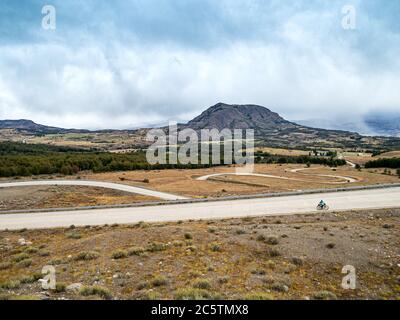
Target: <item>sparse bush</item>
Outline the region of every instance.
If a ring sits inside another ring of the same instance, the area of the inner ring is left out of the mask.
[[[80,289],[80,294],[83,296],[98,296],[103,299],[108,300],[112,299],[112,296],[109,290],[103,287],[97,286],[85,286]]]
[[[12,259],[13,261],[17,263],[27,259],[29,259],[30,256],[26,253],[22,253],[15,255]]]
[[[21,278],[20,281],[23,284],[29,284],[37,282],[38,280],[42,278],[42,274],[38,273],[35,273],[35,274]]]
[[[208,227],[208,232],[213,234],[216,233],[217,230],[215,228],[211,227],[209,229]]]
[[[50,251],[46,250],[40,250],[38,253],[38,255],[42,257],[46,257],[50,256]]]
[[[279,244],[279,239],[276,237],[271,236],[273,237],[268,237],[268,240],[267,238],[266,242],[271,245],[275,245]]]
[[[31,266],[33,262],[31,259],[27,259],[23,260],[18,263],[17,264],[18,267],[23,268],[27,268]]]
[[[179,240],[176,240],[172,242],[173,246],[178,247],[182,247],[184,244],[184,242]]]
[[[271,294],[262,292],[257,292],[255,293],[251,293],[245,296],[244,299],[245,300],[274,300],[274,298]]]
[[[313,294],[313,298],[317,300],[336,300],[337,298],[337,296],[333,293],[329,291],[320,291]]]
[[[186,249],[191,252],[193,252],[197,251],[197,247],[192,245],[190,247],[189,245]]]
[[[273,248],[269,248],[267,251],[267,255],[270,257],[277,257],[281,255],[281,254],[278,250]]]
[[[153,242],[147,247],[147,251],[152,252],[158,252],[165,251],[167,249],[167,245],[162,243],[157,242]]]
[[[246,231],[243,229],[236,229],[235,232],[237,235],[241,235],[246,234]]]
[[[211,251],[216,252],[221,252],[222,250],[222,248],[220,244],[216,243],[212,243],[210,246]]]
[[[289,291],[289,287],[285,284],[280,282],[275,282],[271,285],[271,289],[277,292],[287,292]]]
[[[133,247],[129,249],[128,250],[128,255],[131,256],[140,256],[144,254],[145,253],[145,249],[142,247]]]
[[[193,286],[194,288],[207,290],[211,289],[211,285],[209,281],[204,279],[205,280],[198,280],[194,282]]]
[[[264,235],[258,235],[257,237],[257,241],[264,242],[266,239]]]
[[[185,233],[184,237],[185,237],[186,240],[190,240],[194,238],[193,237],[190,233]]]
[[[292,263],[297,266],[302,266],[303,264],[303,259],[298,257],[293,257],[291,260]]]
[[[65,283],[62,283],[58,282],[57,281],[56,286],[54,290],[57,293],[61,293],[66,291],[66,287],[67,287]]]
[[[177,300],[209,300],[213,299],[213,295],[209,292],[207,290],[192,288],[182,288],[184,289],[180,289],[175,292],[174,297]]]
[[[34,254],[38,252],[39,250],[39,249],[35,247],[29,246],[30,247],[26,247],[24,251],[25,252],[28,254]]]
[[[112,253],[112,258],[116,260],[121,259],[127,258],[128,256],[128,252],[124,250],[117,250]]]
[[[94,251],[82,251],[84,252],[80,252],[75,258],[76,261],[85,261],[94,260],[98,258],[99,257],[99,253]]]
[[[162,276],[158,276],[154,278],[151,282],[151,284],[155,287],[166,286],[168,283],[168,279],[166,277]]]
[[[1,283],[0,284],[0,288],[8,290],[17,289],[21,286],[21,282],[18,280],[8,280],[8,281]]]
[[[137,290],[140,290],[138,291],[148,288],[148,283],[145,281],[140,282],[137,286]]]
[[[225,276],[218,278],[218,282],[221,286],[221,284],[225,284],[228,283],[230,278],[228,277],[230,276]]]
[[[82,237],[80,233],[78,232],[68,232],[70,233],[66,233],[66,237],[70,239],[81,239]]]

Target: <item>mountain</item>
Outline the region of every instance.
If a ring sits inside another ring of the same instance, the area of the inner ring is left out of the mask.
[[[246,129],[253,128],[263,133],[280,131],[288,129],[294,129],[297,125],[284,119],[278,114],[273,112],[266,108],[255,105],[229,105],[227,104],[219,103],[216,105],[211,107],[187,124],[188,127],[197,130],[206,128],[210,129],[214,128],[221,130],[226,128],[233,129]]]
[[[0,120],[0,129],[13,129],[21,132],[33,134],[56,134],[80,132],[89,132],[88,130],[84,130],[68,129],[53,127],[38,124],[30,120],[22,119],[20,120]]]
[[[400,149],[400,138],[390,137],[363,136],[356,132],[337,130],[319,129],[289,121],[267,108],[257,105],[231,105],[223,103],[218,103],[205,111],[200,115],[187,123],[179,125],[179,130],[191,128],[197,131],[204,129],[216,129],[220,131],[224,129],[254,129],[257,144],[274,147],[299,148],[320,148],[383,149]],[[29,120],[0,120],[0,129],[14,129],[20,133],[29,135],[46,134],[87,133],[102,133],[101,141],[107,139],[105,135],[114,136],[124,136],[128,134],[132,139],[133,135],[135,142],[138,146],[144,146],[148,143],[145,138],[149,128],[145,128],[137,130],[106,130],[98,131],[80,130],[51,127],[37,124]]]
[[[385,148],[400,147],[400,139],[387,137],[373,137],[363,136],[355,132],[339,130],[333,130],[313,128],[288,121],[269,109],[258,105],[231,105],[222,103],[218,103],[205,111],[199,116],[182,126],[182,128],[191,128],[197,131],[203,129],[211,129],[215,128],[221,131],[226,128],[231,129],[254,129],[256,139],[262,144],[270,146],[288,147],[292,148],[299,147],[319,147],[324,148],[331,147],[354,148],[374,148],[383,147]]]

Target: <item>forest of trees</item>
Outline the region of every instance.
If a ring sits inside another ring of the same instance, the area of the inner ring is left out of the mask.
[[[308,156],[304,155],[300,156],[288,156],[274,155],[264,152],[257,152],[255,155],[256,159],[256,163],[263,163],[272,164],[270,163],[279,164],[316,164],[334,167],[346,165],[346,161],[342,159],[338,159],[332,156],[326,157]]]
[[[148,164],[145,151],[141,151],[124,154],[116,154],[103,152],[89,151],[70,148],[59,147],[44,145],[35,145],[12,143],[0,143],[0,177],[28,176],[46,174],[59,174],[68,175],[75,174],[81,171],[103,172],[118,171],[141,170],[156,170],[182,168],[190,169],[193,168],[210,167],[207,165],[160,164],[154,165]]]
[[[0,177],[31,176],[46,174],[56,174],[71,175],[83,171],[101,172],[143,170],[184,169],[204,168],[213,166],[212,164],[208,165],[159,164],[151,165],[147,162],[145,151],[140,151],[123,154],[118,154],[102,152],[97,151],[45,145],[36,145],[6,142],[8,143],[0,143]],[[331,166],[341,166],[347,163],[343,160],[332,157],[300,156],[278,156],[260,152],[255,155],[255,163],[272,163],[283,164],[287,163],[300,164],[317,164]],[[220,161],[223,163],[223,156]]]
[[[365,164],[365,168],[386,168],[399,169],[400,167],[400,158],[383,158],[371,161],[370,161]]]

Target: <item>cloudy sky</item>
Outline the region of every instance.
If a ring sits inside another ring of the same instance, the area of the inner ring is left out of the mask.
[[[341,116],[347,118],[357,117],[372,111],[400,111],[400,2],[396,0],[132,0],[45,0],[0,0],[0,119],[28,118],[40,123],[65,127],[88,128],[128,128],[171,120],[183,121],[191,118],[216,102],[260,104],[280,113],[290,119],[325,118]],[[345,30],[342,25],[342,7],[351,4],[356,10],[356,30]],[[56,10],[56,30],[42,29],[43,5],[53,5]]]

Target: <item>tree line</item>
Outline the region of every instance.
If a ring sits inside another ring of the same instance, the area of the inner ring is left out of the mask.
[[[338,159],[332,156],[322,157],[302,155],[300,156],[289,156],[273,155],[269,153],[263,152],[256,152],[255,155],[256,163],[277,164],[306,164],[310,165],[312,164],[316,164],[334,167],[346,165],[346,161],[342,159]]]
[[[365,168],[386,168],[399,169],[400,167],[400,158],[383,158],[379,159],[370,161],[365,164]]]

